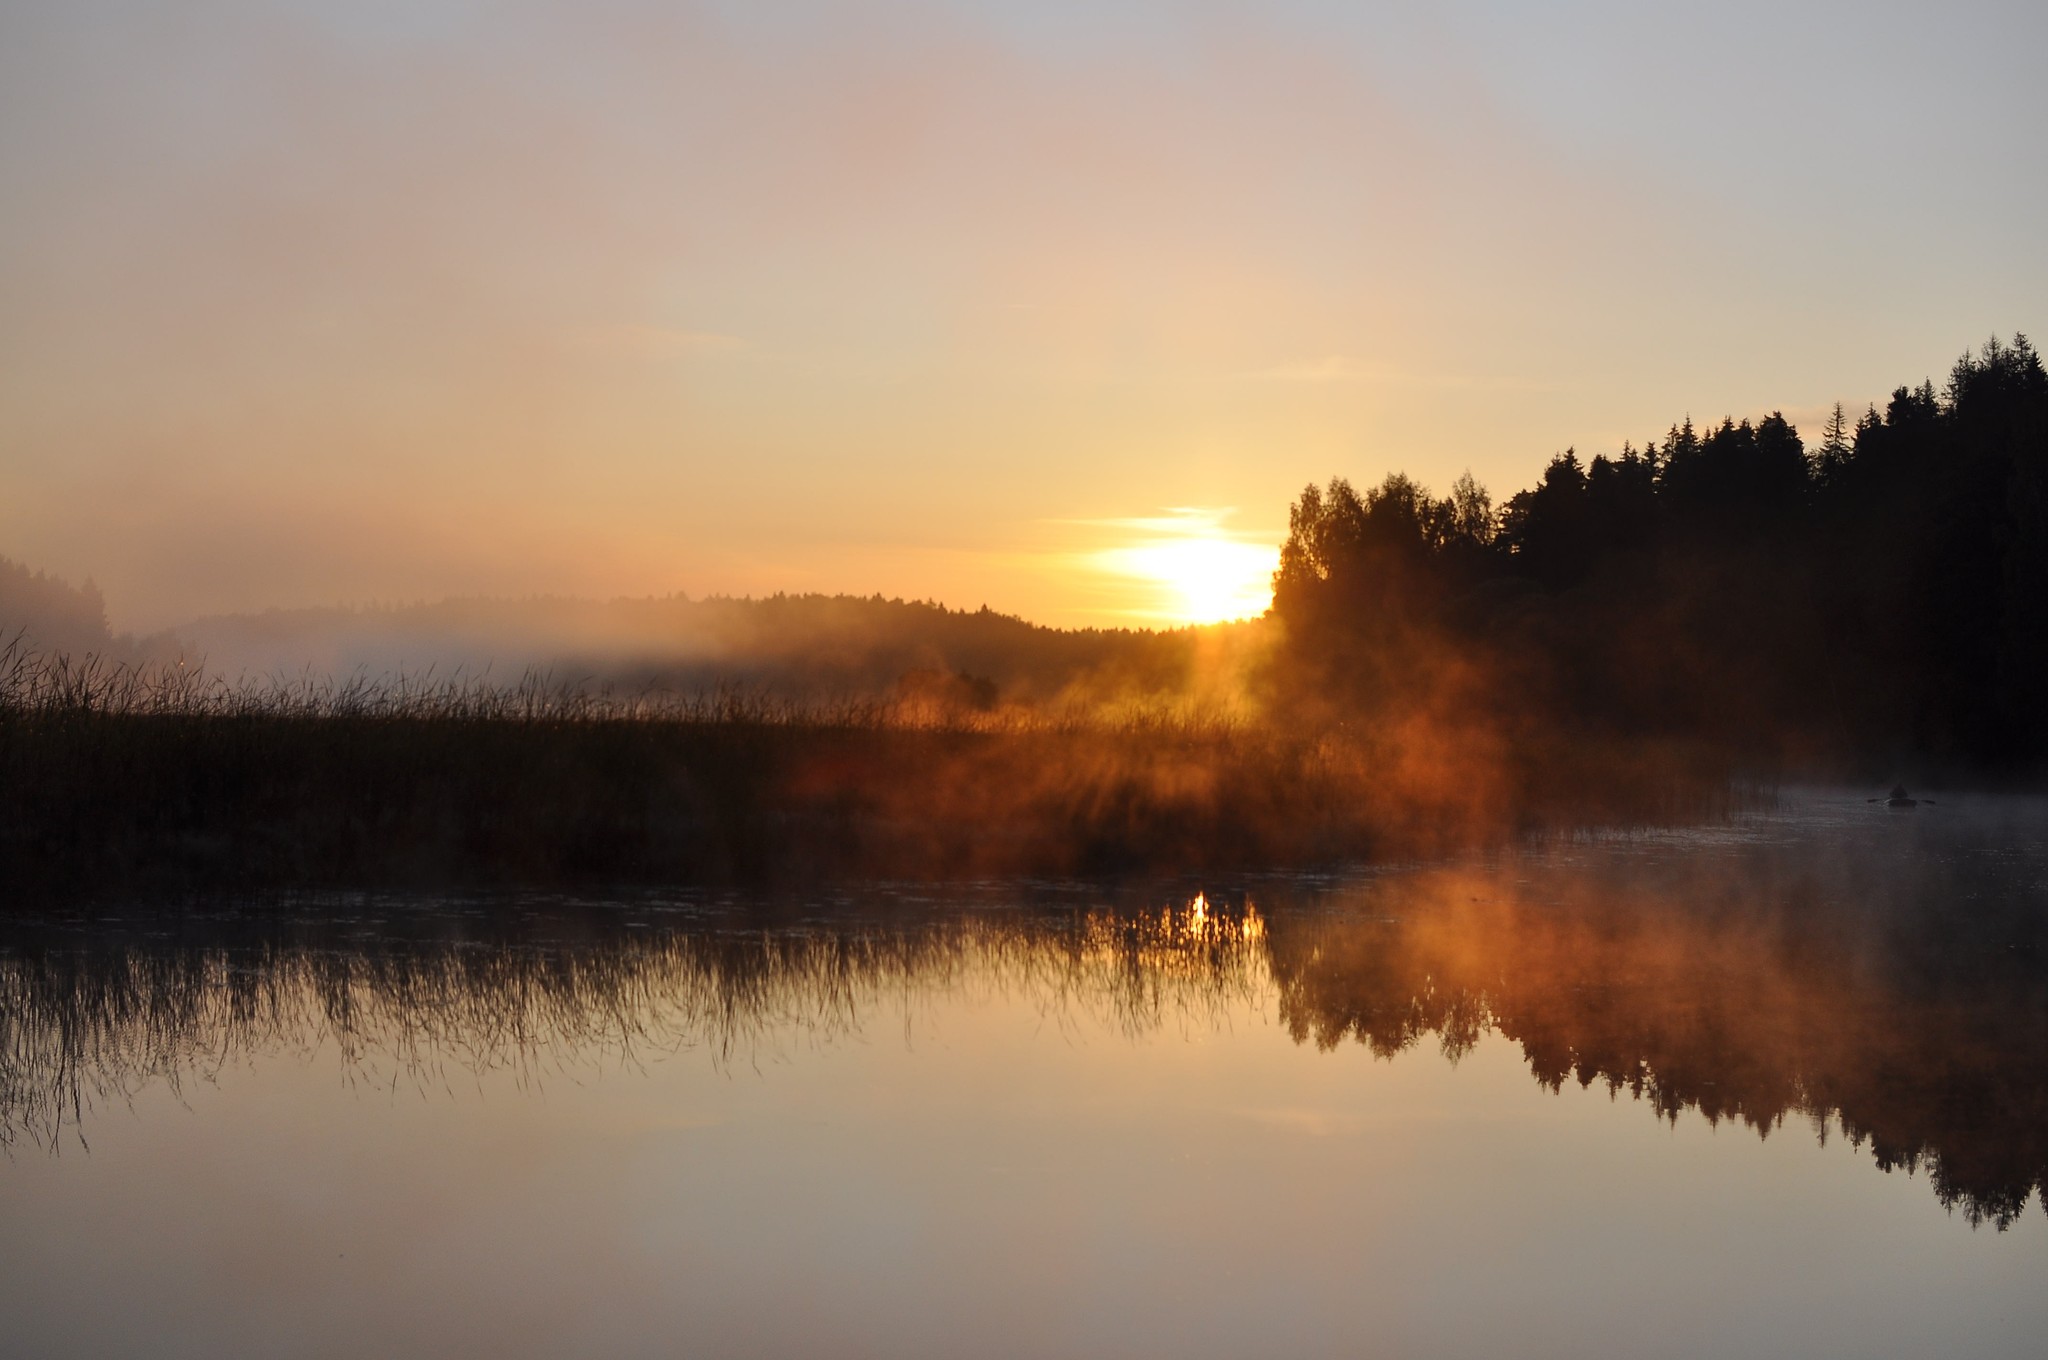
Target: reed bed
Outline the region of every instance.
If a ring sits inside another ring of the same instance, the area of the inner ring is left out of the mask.
[[[12,650],[0,653],[0,868],[9,902],[109,891],[290,887],[684,884],[854,878],[943,878],[1287,866],[1435,853],[1544,826],[1693,817],[1726,796],[1710,761],[1576,748],[1483,750],[1409,727],[1308,727],[1195,706],[978,710],[908,699],[798,700],[733,687],[706,693],[620,692],[537,674],[506,685],[466,676],[228,679],[181,666],[147,669]]]

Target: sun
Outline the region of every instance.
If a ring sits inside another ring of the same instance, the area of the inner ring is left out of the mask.
[[[1207,624],[1261,615],[1270,604],[1272,575],[1278,563],[1278,549],[1272,545],[1246,541],[1215,531],[1211,525],[1177,519],[1164,521],[1153,540],[1105,550],[1098,557],[1099,566],[1113,574],[1146,584],[1150,598],[1130,612],[1180,624]]]

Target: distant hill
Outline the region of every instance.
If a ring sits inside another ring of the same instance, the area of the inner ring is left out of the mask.
[[[688,690],[735,684],[809,695],[881,694],[944,683],[979,702],[1043,703],[1061,698],[1186,693],[1220,661],[1241,662],[1255,643],[1256,625],[1180,630],[1052,629],[988,610],[956,611],[927,601],[810,594],[757,599],[665,597],[597,601],[552,597],[521,599],[471,598],[400,606],[300,609],[204,617],[151,641],[156,651],[174,647],[231,676],[466,674],[513,681],[530,671],[547,671],[562,680]]]

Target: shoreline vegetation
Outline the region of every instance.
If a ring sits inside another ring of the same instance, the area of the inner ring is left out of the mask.
[[[1516,745],[1476,752],[1423,728],[1299,727],[1201,708],[990,710],[919,695],[825,705],[744,693],[613,695],[531,679],[513,687],[461,681],[239,686],[195,671],[84,664],[20,652],[0,657],[0,851],[16,901],[83,894],[281,887],[746,883],[1201,871],[1420,857],[1572,825],[1660,823],[1726,812],[1733,788],[1712,753],[1675,746]]]
[[[102,596],[0,560],[0,627],[21,629],[0,656],[0,865],[13,894],[274,886],[766,882],[840,877],[927,879],[1257,868],[1434,855],[1554,828],[1642,825],[1716,815],[1776,778],[2023,785],[2048,767],[2048,373],[2024,336],[1961,357],[1942,391],[1927,381],[1854,419],[1838,405],[1811,448],[1782,415],[1694,427],[1584,462],[1569,449],[1501,507],[1468,473],[1441,499],[1398,471],[1362,493],[1340,477],[1296,500],[1265,617],[1206,629],[1063,631],[925,602],[809,596],[753,601],[455,602],[380,612],[304,611],[265,622],[294,648],[407,648],[437,635],[486,659],[516,640],[578,664],[502,685],[464,669],[341,680],[228,680],[109,633]]]

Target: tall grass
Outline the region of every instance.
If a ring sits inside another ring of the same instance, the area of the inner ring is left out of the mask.
[[[691,883],[842,876],[916,878],[1265,866],[1431,853],[1548,824],[1663,819],[1707,810],[1726,792],[1710,762],[1693,755],[1500,749],[1410,727],[1307,727],[1194,706],[979,710],[918,700],[866,698],[797,702],[737,687],[705,693],[617,692],[538,674],[507,685],[467,676],[232,681],[188,667],[137,668],[13,649],[0,652],[0,866],[10,898],[95,891],[277,885]]]

